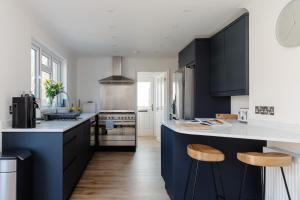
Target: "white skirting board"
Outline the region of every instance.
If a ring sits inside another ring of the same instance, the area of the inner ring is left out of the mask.
[[[286,176],[287,182],[291,196],[291,200],[300,200],[300,155],[289,152],[276,148],[266,148],[268,147],[264,148],[264,152],[278,152],[291,154],[293,157],[293,163],[292,165],[288,167],[284,167],[284,171]],[[280,168],[274,168],[268,167],[266,170],[266,200],[288,200],[288,197],[285,188],[283,179],[281,173]]]

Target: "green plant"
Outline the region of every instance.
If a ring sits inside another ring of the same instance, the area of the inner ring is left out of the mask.
[[[62,91],[64,87],[63,88],[63,84],[62,82],[58,82],[56,83],[55,81],[51,80],[46,80],[44,83],[46,96],[49,100],[51,106],[53,102],[53,100],[55,97],[57,95]]]

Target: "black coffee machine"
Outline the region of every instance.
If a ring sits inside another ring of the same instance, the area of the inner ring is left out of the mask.
[[[36,126],[36,108],[38,108],[38,104],[37,104],[34,96],[32,95],[26,94],[19,97],[13,97],[12,100],[12,127],[15,128],[35,128]]]

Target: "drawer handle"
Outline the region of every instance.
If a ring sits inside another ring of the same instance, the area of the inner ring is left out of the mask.
[[[77,135],[74,135],[71,139],[64,143],[64,146],[66,146],[77,138]]]
[[[148,110],[138,110],[138,112],[148,112]]]
[[[74,156],[74,157],[70,162],[64,169],[63,171],[65,172],[75,161],[77,158],[77,156]]]

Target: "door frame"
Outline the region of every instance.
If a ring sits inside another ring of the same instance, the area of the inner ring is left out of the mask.
[[[170,105],[170,93],[171,89],[170,80],[170,70],[161,70],[163,71],[155,70],[136,70],[135,76],[136,84],[135,88],[136,98],[135,97],[136,113],[137,118],[136,120],[138,123],[138,104],[137,106],[138,98],[138,92],[137,85],[139,73],[164,73],[166,78],[165,85],[166,85],[164,93],[164,119],[162,120],[167,120],[168,118],[168,109]],[[160,141],[160,137],[157,136],[155,132],[156,122],[156,118],[155,113],[153,118],[154,122],[154,135],[158,141]],[[138,135],[138,129],[137,131],[137,137]],[[154,105],[154,109],[156,106],[157,105]]]

